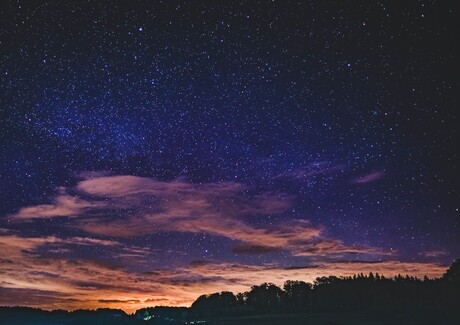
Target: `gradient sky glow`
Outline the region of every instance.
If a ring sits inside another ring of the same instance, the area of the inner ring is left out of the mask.
[[[342,1],[132,1],[128,4],[115,1],[3,1],[0,10],[0,305],[23,305],[52,309],[113,307],[130,311],[153,305],[189,306],[199,295],[224,290],[239,292],[266,281],[281,285],[286,279],[312,281],[318,276],[378,272],[387,276],[402,274],[438,277],[460,253],[460,207],[458,167],[458,96],[455,9],[439,1],[356,1],[350,4]]]

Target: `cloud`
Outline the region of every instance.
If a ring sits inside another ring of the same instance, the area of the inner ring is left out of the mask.
[[[261,254],[285,251],[297,256],[360,254],[389,254],[375,248],[347,245],[336,238],[328,238],[323,228],[302,219],[291,220],[267,226],[255,226],[247,221],[253,218],[282,214],[293,206],[293,198],[283,193],[268,192],[252,194],[244,184],[233,182],[194,184],[181,179],[166,182],[144,177],[130,176],[107,176],[103,174],[90,174],[91,177],[83,179],[76,184],[75,188],[62,189],[53,203],[20,209],[11,219],[18,221],[49,217],[72,217],[72,227],[79,228],[93,235],[114,237],[133,237],[165,232],[204,233],[227,238],[236,241],[232,251],[239,254]],[[315,168],[331,170],[320,164]]]
[[[363,176],[352,179],[351,183],[358,184],[365,184],[377,181],[384,177],[384,175],[385,175],[383,171],[377,171],[370,173]]]
[[[155,298],[153,299],[147,299],[146,298],[145,303],[152,303],[165,302],[170,300],[166,298]]]
[[[52,218],[68,218],[67,226],[73,231],[84,232],[88,235],[64,237],[53,235],[41,237],[30,237],[7,231],[0,231],[0,250],[3,254],[0,266],[1,286],[13,292],[18,289],[18,297],[23,297],[24,289],[35,293],[29,304],[52,309],[98,308],[108,304],[115,304],[129,312],[150,305],[156,301],[166,305],[189,305],[201,294],[224,290],[247,291],[251,285],[269,281],[280,285],[289,278],[311,281],[317,276],[353,274],[367,268],[369,264],[328,263],[289,268],[272,264],[264,265],[247,265],[220,261],[202,260],[180,263],[169,269],[164,269],[164,249],[131,245],[143,236],[167,233],[200,234],[223,237],[230,240],[229,251],[241,255],[283,254],[318,261],[360,256],[365,259],[392,254],[373,247],[345,243],[338,238],[331,238],[323,227],[303,219],[291,219],[281,218],[271,224],[258,221],[269,216],[284,214],[293,207],[294,198],[283,193],[269,192],[256,192],[242,184],[234,182],[193,184],[181,179],[166,182],[144,177],[128,176],[115,176],[91,173],[82,175],[74,187],[61,188],[51,203],[23,208],[9,218],[14,222],[33,222],[37,219]],[[444,268],[427,264],[418,264],[410,269],[414,275],[424,271],[430,276],[444,273]],[[388,272],[409,270],[409,264],[378,264],[378,270]],[[71,258],[88,249],[99,252],[97,257],[80,259]],[[22,303],[19,299],[0,299],[0,304]],[[40,296],[50,296],[40,304]]]
[[[144,300],[152,297],[152,292],[166,293],[170,289],[154,280],[154,276],[147,276],[128,272],[125,267],[113,267],[100,262],[86,259],[75,260],[64,256],[50,256],[46,247],[57,243],[76,244],[78,249],[82,240],[64,239],[51,236],[38,238],[34,237],[20,237],[13,235],[7,236],[0,236],[0,249],[4,259],[14,263],[0,263],[0,280],[2,291],[7,289],[12,295],[0,297],[0,305],[23,304],[53,309],[58,308],[74,309],[79,308],[96,308],[105,306],[98,300],[131,300],[131,304],[136,300]],[[98,247],[107,243],[91,240],[88,244]],[[123,249],[130,249],[126,245]],[[117,249],[121,244],[116,244]],[[29,294],[27,299],[22,299]]]
[[[140,300],[134,299],[121,300],[115,299],[99,299],[98,301],[99,303],[108,304],[139,304],[140,302]]]
[[[1,291],[0,300],[0,305],[4,306],[9,305],[13,306],[17,305],[28,306],[34,306],[39,307],[46,306],[50,309],[55,309],[59,306],[67,305],[69,306],[74,305],[74,306],[84,301],[72,298],[70,295],[51,290],[40,290],[24,288],[11,288],[4,286],[2,282],[0,282]]]
[[[38,247],[46,245],[53,245],[54,247],[57,245],[93,245],[110,246],[114,246],[121,245],[117,242],[112,240],[107,240],[91,238],[81,237],[76,237],[60,238],[55,236],[37,237],[21,237],[14,235],[0,235],[0,244],[4,250],[10,252],[27,251],[36,249]]]
[[[104,206],[101,202],[92,202],[64,193],[64,189],[61,189],[59,195],[54,199],[52,204],[45,204],[29,207],[21,208],[17,213],[12,216],[14,219],[25,220],[59,217],[74,217],[79,215],[90,209],[100,208]]]
[[[234,253],[240,254],[259,255],[267,253],[277,252],[281,249],[279,247],[267,246],[259,245],[255,245],[244,243],[243,243],[235,245],[232,249]]]
[[[0,263],[0,285],[4,294],[0,296],[0,305],[11,305],[24,304],[50,309],[62,308],[66,309],[89,308],[98,308],[114,304],[128,312],[160,303],[164,305],[189,306],[199,295],[223,290],[237,292],[249,290],[252,285],[267,282],[272,282],[280,286],[287,280],[300,280],[312,282],[316,277],[331,275],[352,275],[358,273],[377,272],[389,277],[399,274],[409,274],[419,276],[439,277],[445,272],[446,266],[429,263],[416,263],[391,261],[375,262],[355,262],[339,261],[319,262],[287,268],[276,264],[254,265],[204,260],[165,269],[159,266],[164,262],[150,259],[148,264],[140,263],[131,269],[121,265],[112,266],[99,261],[86,259],[82,260],[69,259],[65,256],[49,256],[43,248],[56,243],[82,241],[51,236],[41,238],[8,235],[0,237],[0,250],[6,263]],[[105,247],[103,242],[91,241],[87,243],[96,247]],[[117,242],[115,247],[129,248],[130,246]],[[124,262],[116,258],[112,262],[121,263]],[[140,247],[141,252],[148,247]],[[79,243],[74,248],[82,247]]]
[[[428,258],[437,258],[442,257],[447,255],[449,254],[445,251],[441,250],[434,250],[430,251],[420,252],[419,255]]]
[[[84,245],[93,245],[110,246],[114,246],[119,245],[119,243],[115,241],[111,240],[105,240],[92,238],[84,237],[72,237],[65,239],[61,239],[60,242],[69,244]]]
[[[217,263],[215,261],[203,260],[196,260],[191,262],[190,263],[190,267],[200,267],[206,265],[213,264]]]

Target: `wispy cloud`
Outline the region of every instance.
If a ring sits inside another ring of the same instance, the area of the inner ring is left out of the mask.
[[[65,193],[65,189],[61,188],[58,195],[53,199],[51,204],[44,204],[28,207],[21,208],[13,217],[15,219],[22,220],[26,220],[59,217],[74,217],[79,215],[90,209],[100,208],[104,206],[103,202],[88,201],[75,196],[69,195]]]
[[[446,251],[442,250],[430,250],[432,251],[428,251],[420,252],[419,255],[428,258],[437,258],[442,257],[448,255],[448,254]]]
[[[375,248],[353,245],[347,245],[337,238],[329,238],[322,227],[301,219],[287,221],[267,226],[254,226],[246,221],[249,218],[281,214],[293,206],[293,198],[285,194],[268,192],[251,195],[247,194],[247,188],[243,184],[233,182],[197,184],[189,183],[182,179],[166,182],[153,179],[133,176],[92,176],[81,181],[72,189],[62,190],[53,203],[20,209],[11,219],[18,221],[23,221],[38,218],[63,217],[74,217],[72,226],[99,236],[131,237],[164,232],[203,233],[224,237],[237,241],[233,251],[242,254],[260,254],[285,250],[296,256],[359,254],[390,254]]]
[[[131,304],[139,304],[141,301],[137,299],[129,299],[125,300],[113,299],[99,299],[98,301],[99,303],[108,304],[124,304],[122,305]]]
[[[383,178],[385,174],[384,171],[375,171],[353,179],[352,180],[351,182],[355,184],[365,184],[377,181]]]

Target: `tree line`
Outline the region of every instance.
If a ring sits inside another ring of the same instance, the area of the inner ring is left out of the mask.
[[[0,307],[0,324],[67,324],[71,325],[94,324],[111,324],[115,325],[138,324],[150,321],[156,324],[196,324],[196,320],[205,321],[209,324],[227,324],[234,323],[233,318],[242,324],[265,323],[265,319],[258,323],[251,317],[273,315],[281,320],[269,324],[282,324],[285,317],[289,317],[291,323],[296,319],[291,317],[299,314],[297,324],[305,323],[301,315],[343,315],[347,312],[351,315],[360,315],[363,319],[394,320],[395,315],[409,315],[409,319],[430,319],[454,320],[450,324],[459,324],[460,318],[460,258],[450,266],[441,278],[433,279],[399,275],[391,278],[376,273],[362,274],[346,277],[327,276],[318,278],[312,283],[301,281],[286,281],[282,288],[272,283],[253,285],[249,291],[236,294],[227,291],[200,296],[190,307],[164,307],[160,306],[140,309],[130,316],[120,309],[75,310],[70,312],[63,310],[48,311],[27,307]]]
[[[200,317],[208,319],[226,317],[267,314],[294,313],[354,312],[409,313],[422,313],[431,312],[452,313],[460,310],[460,260],[456,260],[440,279],[430,279],[426,277],[422,280],[412,276],[397,276],[390,278],[372,272],[367,275],[361,274],[343,277],[330,276],[317,278],[313,283],[287,280],[282,288],[270,283],[252,286],[250,291],[236,294],[227,291],[200,296],[191,306],[190,314],[194,317]]]

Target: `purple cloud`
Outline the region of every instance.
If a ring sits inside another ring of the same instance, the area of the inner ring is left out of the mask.
[[[351,182],[351,183],[358,184],[365,184],[369,183],[374,182],[384,177],[384,172],[382,171],[376,171],[371,173],[370,173],[360,177],[354,178]]]

